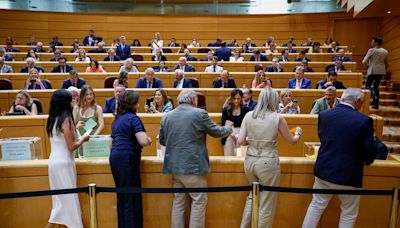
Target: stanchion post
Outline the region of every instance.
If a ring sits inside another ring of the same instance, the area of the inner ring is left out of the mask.
[[[96,193],[96,184],[92,183],[88,185],[89,189],[89,198],[90,216],[90,228],[97,228],[97,210]]]
[[[259,196],[260,192],[259,183],[257,182],[253,182],[252,187],[252,217],[251,228],[258,228],[259,218]]]
[[[400,186],[398,186],[394,188],[394,190],[392,198],[391,210],[390,221],[389,228],[396,228],[397,219],[399,204],[399,194]]]

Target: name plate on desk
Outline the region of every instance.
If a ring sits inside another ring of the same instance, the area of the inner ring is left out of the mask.
[[[31,142],[27,141],[20,141],[16,142],[3,142],[1,145],[2,156],[2,160],[31,160],[32,156],[30,146]]]
[[[110,155],[111,147],[111,137],[108,135],[99,135],[95,136],[91,136],[89,141],[85,143],[82,145],[83,149],[83,157],[107,157]]]

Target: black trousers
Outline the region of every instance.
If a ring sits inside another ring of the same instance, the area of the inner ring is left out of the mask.
[[[372,104],[374,107],[378,107],[379,105],[379,86],[382,79],[383,75],[368,75],[366,80],[365,87],[371,91],[371,96],[373,100]],[[373,90],[371,87],[372,83],[373,85]]]
[[[116,187],[141,187],[140,170],[140,164],[141,156],[140,152],[134,153],[131,151],[119,151],[113,150],[110,156],[110,162],[112,174],[115,182]],[[143,223],[142,198],[141,194],[117,194],[118,228],[143,228]]]

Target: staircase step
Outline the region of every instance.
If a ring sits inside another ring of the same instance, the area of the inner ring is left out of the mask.
[[[398,142],[393,142],[383,141],[383,143],[387,146],[389,153],[391,153],[400,154],[400,143]]]
[[[379,105],[382,106],[397,106],[399,105],[399,101],[396,99],[380,99],[379,101]]]
[[[385,117],[384,120],[384,126],[400,126],[400,117]]]
[[[379,109],[374,109],[370,108],[370,114],[375,114],[384,117],[400,117],[400,109],[399,107],[387,106],[380,106]]]
[[[392,126],[384,126],[383,129],[383,141],[396,142],[400,142],[400,127]]]
[[[390,87],[386,85],[385,86],[381,85],[379,87],[379,91],[383,92],[384,91],[390,92],[393,91],[393,87]]]
[[[396,93],[391,92],[387,91],[382,91],[384,92],[380,92],[380,98],[383,99],[394,99],[398,98],[398,94]]]

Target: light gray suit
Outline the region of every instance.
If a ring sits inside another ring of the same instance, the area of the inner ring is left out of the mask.
[[[11,66],[5,64],[1,67],[0,68],[0,74],[3,73],[13,73],[13,70]]]
[[[318,114],[323,111],[328,109],[328,106],[324,97],[318,99],[312,109],[310,113],[311,114]],[[340,103],[340,99],[336,98],[333,107],[334,107],[338,106]]]
[[[229,126],[221,127],[212,121],[206,111],[192,106],[188,104],[180,104],[176,109],[164,115],[161,122],[159,137],[160,144],[166,147],[164,160],[163,173],[168,174],[173,174],[173,188],[184,188],[207,187],[206,174],[210,172],[209,159],[206,143],[206,135],[208,134],[214,137],[223,137],[229,135],[232,130]],[[206,193],[189,193],[192,200],[189,228],[203,228],[205,225],[205,210],[207,202],[207,197]],[[176,193],[174,198],[172,212],[172,218],[171,227],[176,228],[184,228],[185,222],[185,206],[186,194],[180,193]]]

